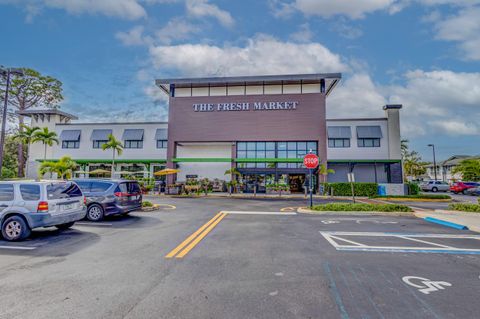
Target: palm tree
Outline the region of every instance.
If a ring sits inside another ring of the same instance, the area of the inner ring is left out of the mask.
[[[123,150],[123,144],[118,140],[111,134],[108,137],[108,142],[102,145],[102,150],[112,149],[112,161],[111,174],[111,178],[115,177],[114,176],[114,172],[115,158],[116,152],[119,156],[122,154]]]
[[[40,166],[39,173],[42,176],[47,173],[57,173],[57,178],[62,179],[69,179],[73,176],[73,171],[78,167],[77,163],[67,156],[60,158],[57,162],[51,161],[43,161]]]
[[[19,139],[22,143],[27,145],[27,159],[29,156],[30,146],[33,141],[34,141],[35,137],[35,134],[41,129],[38,127],[30,127],[26,125],[22,124],[21,126],[24,130],[20,130],[14,135],[14,139]],[[26,165],[26,170],[25,174],[27,177],[28,173],[28,165]]]
[[[40,131],[35,132],[34,136],[31,142],[34,143],[38,141],[42,142],[44,145],[44,160],[46,160],[47,148],[47,146],[53,146],[54,143],[59,144],[59,140],[58,140],[56,132],[51,131],[46,127],[44,127],[43,130],[38,130]]]
[[[326,183],[326,181],[328,174],[334,174],[335,172],[336,171],[332,169],[328,169],[325,163],[321,163],[318,168],[318,172],[321,176],[322,174],[323,183]]]
[[[226,184],[228,184],[229,192],[230,196],[232,193],[232,188],[237,185],[237,180],[236,182],[235,176],[241,176],[241,174],[236,167],[233,167],[225,171],[224,175],[231,175],[231,179],[229,183]]]

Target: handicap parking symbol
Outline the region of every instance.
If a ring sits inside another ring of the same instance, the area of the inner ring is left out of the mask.
[[[445,287],[449,287],[453,285],[452,284],[448,282],[442,281],[433,281],[429,279],[420,277],[412,276],[406,276],[402,278],[402,281],[409,285],[418,289],[418,291],[424,294],[429,294],[432,292],[434,292],[445,289]]]

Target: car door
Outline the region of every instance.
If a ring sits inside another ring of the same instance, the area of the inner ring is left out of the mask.
[[[19,197],[18,205],[24,207],[25,210],[29,212],[37,212],[38,204],[40,200],[41,196],[41,188],[40,184],[20,184],[19,187],[20,199]]]
[[[10,183],[1,183],[0,186],[0,216],[1,216],[9,210],[12,206],[14,202],[15,198],[15,196],[14,185]]]

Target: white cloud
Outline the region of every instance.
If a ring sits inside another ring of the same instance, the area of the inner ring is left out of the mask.
[[[186,6],[187,14],[194,17],[198,18],[211,17],[215,18],[223,25],[227,27],[233,26],[235,22],[230,13],[227,11],[221,9],[217,6],[209,3],[208,0],[186,0]]]
[[[74,14],[90,13],[91,14],[103,14],[109,16],[118,17],[132,20],[141,18],[147,15],[145,9],[139,4],[137,0],[45,0],[45,5],[56,8],[64,9],[68,12]]]
[[[300,44],[291,42],[283,42],[269,36],[259,35],[247,41],[245,47],[231,46],[219,46],[203,44],[186,44],[170,46],[155,46],[150,48],[150,54],[155,67],[162,73],[170,72],[184,76],[233,75],[274,74],[322,72],[336,72],[345,71],[349,68],[341,60],[340,56],[335,54],[319,43]]]
[[[155,32],[157,38],[161,43],[166,44],[170,44],[174,40],[182,40],[187,39],[193,34],[197,33],[201,31],[199,27],[191,23],[180,17],[172,19],[163,27]]]
[[[124,45],[129,46],[133,46],[144,45],[149,43],[151,39],[149,37],[145,37],[143,34],[144,30],[144,26],[135,26],[130,30],[126,32],[117,32],[115,35],[116,38],[121,41]]]
[[[442,40],[458,42],[460,47],[464,53],[464,58],[471,60],[480,60],[480,7],[472,7],[470,8],[462,9],[455,15],[449,16],[443,19],[439,19],[435,24],[436,34],[436,38]]]
[[[292,5],[298,10],[307,15],[315,15],[327,18],[337,15],[344,15],[354,19],[364,18],[366,14],[381,10],[386,10],[392,7],[399,0],[365,0],[361,1],[341,0],[337,0],[333,1],[329,0],[296,0]]]
[[[356,74],[345,80],[331,95],[328,102],[328,116],[333,117],[345,117],[345,114],[353,114],[366,117],[382,115],[379,107],[387,103],[403,104],[402,117],[402,136],[413,137],[426,134],[435,135],[473,135],[480,134],[480,73],[458,73],[446,70],[431,71],[415,70],[405,73],[402,80],[405,84],[399,85],[381,86],[373,83],[370,77],[366,74]]]
[[[133,20],[145,17],[147,14],[143,6],[139,2],[139,0],[0,0],[0,3],[15,4],[23,7],[27,13],[27,21],[31,20],[33,16],[37,14],[44,7],[64,10],[71,14],[100,14],[112,17],[116,17],[124,19]]]
[[[312,38],[314,35],[310,28],[309,24],[307,23],[300,25],[300,26],[299,30],[295,32],[290,35],[290,39],[291,39],[297,42],[301,42],[305,43],[310,42]]]

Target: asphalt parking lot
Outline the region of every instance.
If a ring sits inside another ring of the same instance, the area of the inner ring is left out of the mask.
[[[83,222],[64,232],[48,229],[34,232],[32,239],[19,243],[0,242],[0,318],[478,318],[480,311],[478,296],[480,289],[480,234],[446,228],[412,217],[350,215],[317,215],[295,214],[295,207],[305,206],[305,201],[280,200],[211,199],[164,199],[156,201],[165,205],[158,212],[134,213],[130,217],[109,219],[97,224]]]

